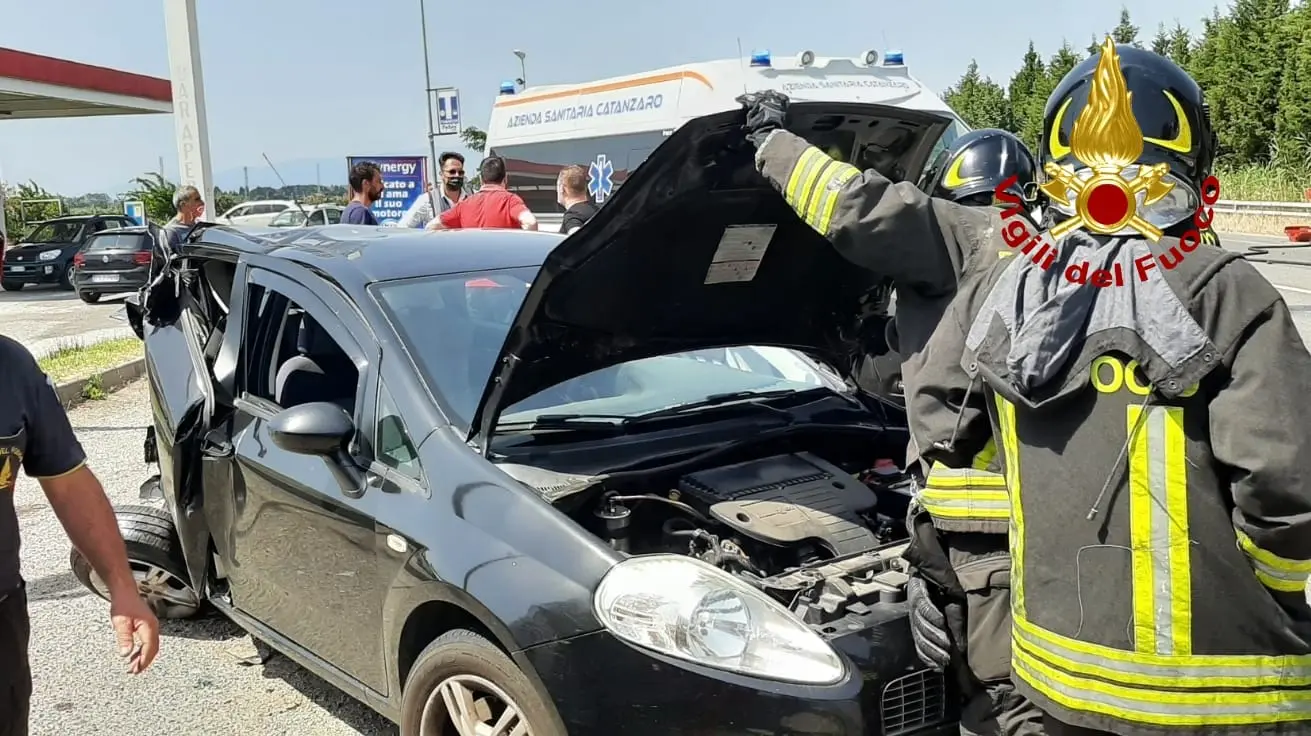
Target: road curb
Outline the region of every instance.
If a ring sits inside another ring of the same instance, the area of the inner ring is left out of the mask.
[[[68,410],[86,401],[85,388],[98,377],[101,390],[107,394],[116,391],[137,378],[145,375],[145,359],[141,357],[89,376],[69,381],[56,386],[56,392],[60,402]]]

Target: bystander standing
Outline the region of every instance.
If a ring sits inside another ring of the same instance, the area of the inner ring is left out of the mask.
[[[586,170],[577,164],[561,169],[557,182],[557,201],[565,210],[560,231],[563,234],[571,234],[580,228],[598,212],[598,207],[589,198],[587,190],[588,180]]]
[[[164,225],[164,230],[170,250],[176,252],[177,248],[204,213],[205,203],[198,189],[190,185],[185,185],[176,189],[173,199],[173,204],[176,214]]]
[[[341,224],[370,225],[375,226],[379,224],[370,207],[383,196],[383,184],[381,170],[377,164],[371,161],[362,161],[351,167],[348,177],[352,198],[342,215]]]
[[[454,152],[444,152],[439,158],[440,178],[441,184],[440,188],[432,187],[410,207],[399,222],[397,227],[424,228],[434,219],[434,212],[443,213],[454,207],[464,197],[465,173],[465,159],[461,154]]]
[[[506,185],[508,180],[504,160],[496,156],[484,158],[479,168],[482,185],[478,193],[464,199],[429,223],[428,229],[433,230],[461,228],[488,228],[538,230],[538,222],[521,197],[507,190]]]

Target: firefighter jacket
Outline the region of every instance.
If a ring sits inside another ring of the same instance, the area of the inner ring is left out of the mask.
[[[920,352],[951,300],[961,279],[972,273],[979,273],[998,260],[998,254],[1011,252],[1002,237],[1000,211],[995,208],[968,207],[944,200],[931,198],[909,182],[895,183],[873,170],[863,172],[830,156],[789,131],[773,131],[756,150],[756,169],[777,189],[801,219],[831,242],[839,253],[851,263],[894,280],[897,291],[896,325],[902,357]]]
[[[1302,593],[1311,567],[1311,444],[1305,419],[1311,415],[1311,359],[1279,294],[1250,264],[1221,249],[1201,248],[1184,254],[1175,243],[1128,239],[1097,240],[1077,231],[1063,238],[1056,261],[1044,268],[1023,257],[1002,261],[985,276],[965,286],[917,361],[918,387],[908,387],[909,427],[926,458],[960,466],[994,436],[1001,450],[1011,506],[1012,668],[1018,690],[1046,712],[1072,725],[1122,734],[1311,734],[1311,612]],[[1100,288],[1074,279],[1084,266],[1124,274],[1123,284]]]

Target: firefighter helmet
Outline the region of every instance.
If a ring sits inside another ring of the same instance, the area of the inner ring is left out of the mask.
[[[1018,137],[1006,131],[998,129],[983,129],[966,133],[941,152],[925,174],[923,189],[932,196],[967,205],[994,205],[994,191],[1014,175],[1017,180],[1005,190],[1022,199],[1032,201],[1036,194],[1036,163],[1031,153]]]
[[[1099,53],[1075,66],[1058,84],[1046,103],[1039,151],[1044,181],[1042,187],[1050,202],[1048,211],[1057,221],[1078,217],[1090,231],[1105,234],[1128,234],[1135,231],[1157,237],[1163,232],[1184,227],[1199,206],[1204,181],[1210,176],[1217,142],[1201,88],[1182,68],[1163,56],[1106,38]]]

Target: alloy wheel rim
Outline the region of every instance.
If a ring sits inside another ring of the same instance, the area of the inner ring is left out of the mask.
[[[445,678],[433,691],[424,705],[419,736],[532,736],[532,732],[520,709],[503,690],[484,678],[475,675],[461,674]]]
[[[67,267],[66,279],[68,283],[72,284],[75,274],[75,266],[71,264]]]
[[[187,618],[198,612],[200,607],[199,597],[192,587],[175,575],[158,566],[135,560],[129,561],[138,590],[143,599],[158,618]],[[105,599],[109,599],[108,586],[94,569],[91,574],[91,581],[97,592]]]

